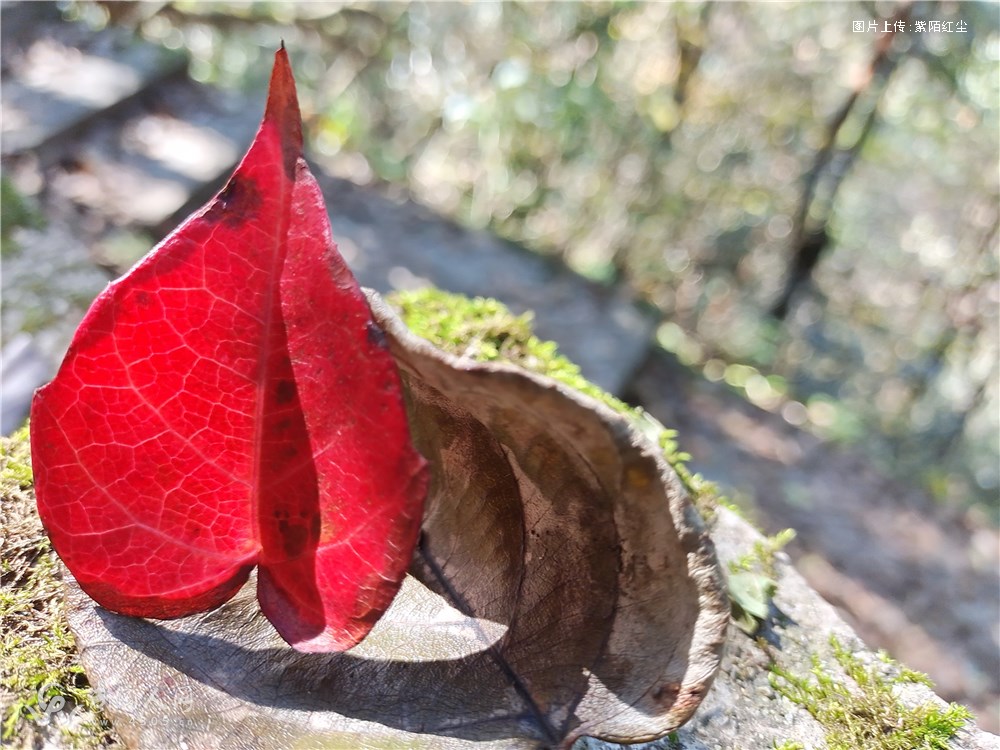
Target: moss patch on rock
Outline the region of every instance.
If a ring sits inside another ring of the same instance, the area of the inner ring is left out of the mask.
[[[794,674],[778,666],[772,666],[771,683],[777,692],[809,711],[824,727],[829,750],[949,750],[952,738],[973,718],[966,707],[953,703],[943,707],[929,703],[911,707],[905,706],[894,690],[894,686],[915,682],[930,684],[926,676],[901,667],[885,655],[881,654],[882,665],[889,674],[882,674],[877,665],[867,665],[842,645],[834,635],[830,637],[833,658],[848,679],[841,679],[825,667],[818,656],[812,655],[812,669],[808,675]]]
[[[691,456],[680,451],[676,441],[676,432],[667,428],[642,409],[625,403],[587,380],[578,366],[560,353],[555,342],[541,340],[534,334],[531,313],[516,315],[500,302],[489,298],[471,298],[431,288],[393,293],[387,297],[387,302],[394,307],[410,330],[451,354],[477,361],[506,361],[528,370],[554,379],[600,402],[629,418],[637,428],[663,449],[666,459],[675,471],[702,515],[709,519],[721,499],[714,484],[689,471],[685,464]]]

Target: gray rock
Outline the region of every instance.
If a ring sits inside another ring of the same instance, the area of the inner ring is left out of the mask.
[[[776,563],[778,587],[773,604],[773,619],[764,634],[767,646],[731,626],[722,667],[715,683],[691,720],[674,734],[651,743],[630,747],[663,750],[768,750],[781,742],[797,742],[809,750],[826,749],[825,730],[805,709],[777,693],[769,684],[769,667],[774,659],[791,673],[808,674],[815,654],[832,674],[838,670],[830,655],[829,639],[832,634],[865,664],[880,663],[876,654],[866,648],[832,608],[799,576],[783,553],[778,553]],[[156,676],[148,684],[130,693],[134,711],[148,712],[147,702],[155,700],[163,722],[177,721],[177,714],[197,724],[198,717],[244,717],[240,720],[252,734],[255,722],[262,721],[251,704],[217,687],[226,668],[226,653],[220,653],[220,662],[186,663],[177,650],[186,638],[183,622],[166,627],[136,620],[134,625],[97,607],[73,585],[70,594],[69,620],[81,643],[82,659],[99,692],[111,680],[125,680],[137,671]],[[718,510],[711,532],[721,561],[735,560],[750,552],[762,536],[745,521],[726,509]],[[953,739],[949,750],[998,750],[999,737],[979,731],[971,723]],[[141,650],[131,651],[130,656],[108,660],[107,654],[122,650],[114,634],[138,628],[160,634]],[[896,692],[905,706],[944,705],[931,689],[921,684],[904,684]],[[254,743],[237,733],[211,739],[212,746],[249,747]],[[414,734],[412,747],[445,747],[449,742],[440,736]],[[622,746],[584,738],[575,743],[574,750],[611,750]],[[527,748],[523,740],[505,740],[499,737],[485,746]],[[377,722],[371,726],[373,747],[382,747]],[[116,705],[116,713],[129,712],[128,706]],[[115,691],[116,701],[122,701],[122,691]],[[289,734],[289,747],[295,740],[295,732]],[[302,696],[306,704],[314,698]],[[191,725],[195,737],[199,727]]]

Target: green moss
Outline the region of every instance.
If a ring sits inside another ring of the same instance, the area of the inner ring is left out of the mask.
[[[82,748],[101,747],[112,741],[109,724],[100,712],[78,660],[75,643],[67,624],[62,593],[61,567],[38,518],[31,489],[32,479],[28,430],[26,426],[9,437],[0,438],[0,519],[6,535],[0,569],[2,580],[0,587],[0,686],[4,705],[0,735],[6,746],[28,748],[49,743],[48,737],[54,732],[59,734],[59,745]],[[56,706],[52,699],[66,702],[56,718],[56,729],[46,723],[43,706]],[[72,713],[75,718],[72,722],[60,721]]]
[[[470,298],[433,289],[422,289],[391,295],[388,301],[400,312],[401,317],[411,331],[449,353],[477,361],[504,361],[513,363],[530,371],[548,376],[600,401],[621,413],[629,413],[628,405],[586,380],[577,365],[559,353],[554,342],[542,341],[533,334],[532,313],[516,316],[504,305],[493,298]]]
[[[0,492],[5,497],[30,487],[33,481],[30,459],[30,447],[28,426],[27,424],[0,442]]]
[[[879,650],[876,655],[880,661],[899,673],[893,682],[900,683],[922,684],[933,689],[933,684],[930,678],[927,674],[910,669],[893,660],[885,650]]]
[[[776,534],[754,543],[752,550],[739,558],[730,562],[728,566],[731,572],[746,571],[759,571],[772,578],[777,578],[776,564],[776,554],[796,537],[794,529],[784,529]]]
[[[795,741],[785,741],[779,742],[775,741],[773,745],[773,750],[806,750],[804,745],[802,743]]]
[[[559,353],[556,343],[539,339],[533,333],[531,312],[516,316],[499,301],[483,297],[470,298],[433,289],[393,293],[387,299],[411,331],[449,353],[477,361],[507,361],[530,371],[550,377],[606,405],[629,418],[635,426],[660,447],[701,513],[709,518],[719,502],[716,486],[688,470],[685,464],[691,456],[680,451],[676,441],[676,432],[666,428],[641,408],[630,406],[587,380],[577,365]]]
[[[728,564],[728,584],[733,620],[738,627],[749,635],[754,635],[768,618],[770,611],[770,604],[777,590],[778,573],[776,567],[776,554],[796,536],[794,530],[786,529],[754,543],[752,550]]]
[[[893,692],[894,685],[916,681],[927,685],[926,677],[905,669],[895,669],[897,676],[885,679],[876,667],[865,666],[859,658],[845,649],[835,637],[831,635],[830,642],[834,659],[850,680],[841,680],[832,675],[813,654],[812,668],[808,676],[794,675],[776,665],[772,667],[771,684],[778,692],[806,709],[824,726],[828,747],[832,750],[947,750],[953,737],[972,717],[968,709],[954,703],[942,709],[938,705],[927,704],[911,708],[905,707]],[[895,668],[895,664],[883,656],[882,661]]]

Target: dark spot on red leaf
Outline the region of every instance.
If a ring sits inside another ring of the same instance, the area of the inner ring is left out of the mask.
[[[382,330],[376,323],[369,321],[366,325],[367,339],[370,344],[381,349],[386,350],[388,349],[388,343],[385,334]]]
[[[278,523],[278,529],[281,535],[282,543],[285,554],[290,558],[296,557],[311,547],[315,547],[315,542],[318,538],[318,534],[313,533],[312,524],[307,525],[301,522],[294,522],[282,519]]]
[[[230,226],[238,226],[244,223],[254,215],[262,202],[257,187],[250,179],[238,175],[234,175],[210,205],[203,217],[208,223],[216,223],[221,221]]]
[[[297,391],[296,386],[294,381],[285,379],[277,382],[275,389],[275,399],[277,404],[281,405],[291,403],[296,397]],[[279,422],[279,427],[282,425]]]

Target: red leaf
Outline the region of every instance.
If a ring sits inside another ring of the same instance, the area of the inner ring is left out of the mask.
[[[419,531],[427,480],[426,461],[412,448],[397,370],[361,292],[333,242],[321,193],[302,156],[301,121],[289,62],[283,47],[276,56],[264,118],[251,148],[224,189],[96,300],[79,328],[55,380],[37,392],[33,403],[31,439],[39,512],[55,548],[84,590],[105,608],[130,615],[168,619],[214,608],[232,597],[259,564],[258,597],[263,612],[287,641],[301,651],[343,650],[360,641],[392,600],[406,571]]]

